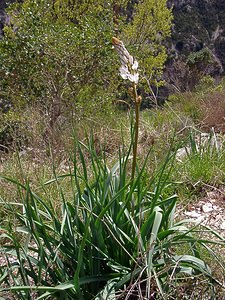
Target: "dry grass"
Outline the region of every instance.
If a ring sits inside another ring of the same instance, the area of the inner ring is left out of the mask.
[[[214,128],[215,132],[225,133],[225,93],[214,92],[206,96],[200,107],[202,117],[201,118],[201,128],[206,131],[210,131],[212,127]]]

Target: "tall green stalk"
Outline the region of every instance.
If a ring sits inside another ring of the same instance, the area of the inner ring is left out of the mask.
[[[135,174],[137,158],[138,138],[139,134],[139,126],[140,112],[141,96],[138,96],[137,91],[137,87],[135,83],[133,83],[133,98],[135,105],[135,116],[134,135],[133,152],[132,171],[131,178],[133,181]]]

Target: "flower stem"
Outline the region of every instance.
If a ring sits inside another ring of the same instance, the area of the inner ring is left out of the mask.
[[[137,93],[137,88],[135,83],[133,83],[133,98],[135,105],[135,117],[134,134],[133,152],[132,170],[131,179],[132,180],[133,180],[135,175],[136,166],[137,156],[138,138],[139,132],[139,118],[140,112],[141,96],[138,96]]]

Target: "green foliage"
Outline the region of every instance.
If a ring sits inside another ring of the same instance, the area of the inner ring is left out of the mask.
[[[167,1],[165,0],[159,1],[147,0],[145,1],[140,1],[135,6],[133,12],[132,20],[122,31],[122,39],[125,41],[126,45],[129,45],[133,48],[132,51],[138,59],[144,76],[153,83],[155,83],[159,81],[167,58],[166,49],[162,42],[170,35],[173,16],[170,9],[167,8]]]
[[[182,111],[186,116],[187,117],[191,118],[196,123],[201,119],[202,115],[201,107],[203,100],[195,94],[193,93],[179,93],[169,96],[169,100],[172,104],[173,109],[175,109],[178,113]]]
[[[22,147],[22,145],[24,146],[27,140],[27,134],[26,136],[27,130],[26,122],[25,118],[14,111],[10,111],[2,114],[0,110],[0,151],[4,151],[8,153],[9,149],[15,148],[13,149]]]
[[[181,180],[187,181],[192,183],[201,182],[206,183],[211,185],[222,184],[224,180],[225,159],[224,140],[220,137],[214,133],[209,134],[190,132],[188,145],[186,147],[186,157],[184,157],[182,163],[179,163],[177,167],[179,171]]]
[[[198,84],[195,88],[195,90],[198,94],[202,95],[209,94],[215,92],[222,92],[224,87],[224,86],[223,82],[219,83],[216,83],[215,79],[212,76],[208,75],[207,76],[203,76],[200,80]]]
[[[130,45],[134,43],[135,53],[144,65],[145,73],[156,78],[161,73],[166,57],[165,49],[161,42],[169,35],[171,23],[171,13],[166,7],[165,0],[158,3],[154,1],[144,1],[135,6],[132,23],[126,23],[126,16],[123,12],[128,4],[126,0],[116,1],[98,1],[98,5],[93,1],[83,1],[79,3],[77,1],[59,0],[53,2],[49,0],[28,0],[11,5],[8,11],[10,22],[4,29],[5,36],[0,42],[0,96],[8,99],[17,107],[23,107],[28,104],[39,103],[53,124],[60,114],[79,114],[80,108],[85,107],[92,111],[98,107],[98,99],[101,98],[101,106],[107,105],[108,99],[116,92],[119,82],[119,78],[115,76],[117,67],[114,62],[115,56],[111,48],[111,38],[114,34],[116,17],[118,16],[121,35],[126,37],[125,41],[129,41]],[[149,15],[145,19],[144,12],[148,5]],[[145,37],[139,36],[140,29]],[[145,26],[141,28],[143,21]]]
[[[35,294],[35,299],[47,299],[51,296],[61,299],[113,299],[120,294],[124,286],[133,286],[133,290],[137,292],[137,296],[150,298],[152,294],[158,294],[164,297],[171,287],[182,282],[180,274],[186,274],[187,278],[202,274],[212,279],[211,270],[201,259],[195,245],[207,247],[207,241],[194,237],[195,227],[187,227],[186,221],[175,222],[176,194],[166,198],[161,196],[167,185],[168,178],[174,159],[175,153],[170,152],[153,181],[147,184],[155,189],[148,191],[148,187],[143,185],[141,178],[145,168],[140,169],[137,178],[131,183],[128,179],[127,167],[130,159],[128,154],[123,157],[121,152],[120,160],[110,169],[106,166],[106,162],[98,157],[93,146],[93,140],[89,140],[89,146],[79,143],[73,159],[74,167],[68,174],[56,176],[42,187],[46,191],[46,185],[53,185],[60,191],[62,203],[60,211],[55,209],[47,194],[47,199],[42,198],[32,190],[29,184],[22,184],[16,180],[2,177],[1,179],[16,184],[21,202],[17,204],[5,201],[6,207],[16,214],[16,224],[9,224],[1,228],[1,250],[5,255],[7,262],[0,270],[0,282],[9,286],[0,290],[5,291],[10,290],[22,299],[32,299]],[[72,199],[63,191],[61,183],[67,179],[71,182]],[[88,151],[91,164],[91,170],[87,165],[83,155]],[[140,295],[139,290],[139,285],[144,283],[146,292]],[[185,252],[181,252],[180,245],[186,245]],[[11,261],[11,255],[17,256],[15,261]],[[21,208],[15,210],[15,205]],[[175,251],[179,247],[179,254]],[[222,240],[221,236],[215,235]]]
[[[203,48],[202,50],[195,52],[192,53],[188,56],[187,61],[187,65],[191,67],[198,65],[205,65],[209,63],[212,59],[211,53],[210,52],[207,48]]]
[[[64,6],[62,6],[62,11],[51,6],[51,1],[27,1],[12,7],[11,10],[11,15],[13,27],[5,27],[5,37],[1,44],[1,68],[5,76],[2,77],[2,82],[6,87],[7,93],[14,105],[30,103],[40,101],[50,114],[52,110],[58,110],[59,115],[69,105],[70,109],[76,106],[81,91],[88,91],[89,96],[94,95],[96,90],[104,89],[110,73],[111,77],[110,66],[111,49],[110,40],[112,24],[109,18],[103,22],[99,22],[99,15],[96,13],[86,13],[85,17],[76,22],[68,18],[67,14],[64,14]]]

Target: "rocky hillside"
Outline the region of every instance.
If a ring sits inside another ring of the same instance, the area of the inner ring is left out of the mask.
[[[225,0],[177,0],[179,1],[174,0],[174,12],[175,24],[173,38],[175,44],[176,50],[181,53],[184,52],[199,51],[204,47],[208,47],[212,51],[221,67],[221,71],[224,72],[225,68]]]
[[[6,14],[5,9],[8,8],[6,7],[17,0],[1,0],[0,3],[0,37],[3,36],[3,31],[4,23],[7,23],[9,21]],[[18,0],[20,1],[22,0]]]
[[[4,35],[3,34],[3,31],[2,30],[4,25],[5,19],[5,13],[4,11],[6,7],[6,1],[1,1],[0,4],[0,36]]]
[[[174,23],[172,31],[172,37],[168,44],[168,51],[169,55],[167,65],[164,76],[165,81],[169,84],[160,90],[161,97],[164,98],[178,89],[180,91],[192,90],[203,76],[209,75],[218,80],[225,75],[225,0],[168,0],[168,6],[173,7]]]

